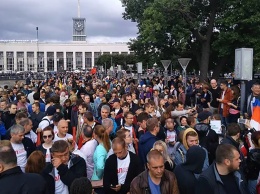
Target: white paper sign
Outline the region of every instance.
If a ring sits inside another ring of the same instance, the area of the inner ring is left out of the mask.
[[[211,120],[210,123],[211,129],[213,130],[218,134],[222,134],[221,121],[217,120]]]

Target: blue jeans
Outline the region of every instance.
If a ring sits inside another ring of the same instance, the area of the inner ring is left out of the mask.
[[[219,112],[221,119],[222,126],[223,125],[227,127],[228,121],[228,117],[223,117],[223,109],[219,109]]]

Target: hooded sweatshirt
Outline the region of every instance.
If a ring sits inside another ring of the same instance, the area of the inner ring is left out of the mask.
[[[175,174],[177,179],[179,190],[181,194],[194,194],[195,189],[197,181],[197,177],[193,174],[200,174],[202,171],[203,164],[206,157],[206,153],[202,147],[198,146],[192,146],[187,152],[186,158],[186,162],[177,166],[174,171]]]
[[[149,132],[146,132],[145,134],[141,136],[139,140],[138,151],[142,164],[145,165],[147,163],[146,156],[149,151],[153,148],[153,144],[158,140],[158,138]]]

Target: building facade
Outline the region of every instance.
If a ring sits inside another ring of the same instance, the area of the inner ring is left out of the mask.
[[[128,47],[127,43],[115,43],[93,44],[81,41],[77,42],[63,43],[41,42],[35,41],[0,41],[0,71],[3,72],[27,71],[36,72],[40,72],[61,71],[65,70],[70,71],[78,69],[87,69],[91,68],[95,65],[97,60],[100,55],[105,54],[131,54]]]

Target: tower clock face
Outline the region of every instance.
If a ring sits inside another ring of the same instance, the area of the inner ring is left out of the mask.
[[[84,28],[84,22],[82,21],[75,21],[74,25],[74,29],[77,31],[82,31]]]

